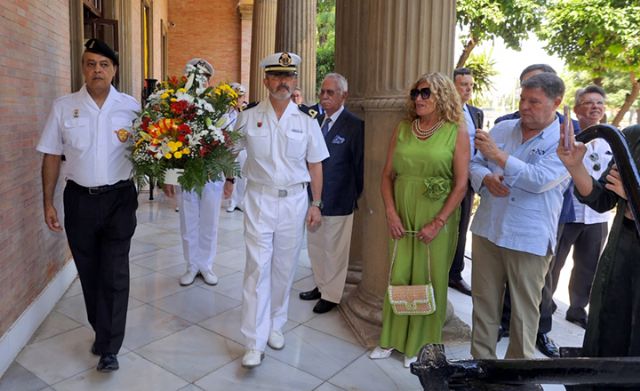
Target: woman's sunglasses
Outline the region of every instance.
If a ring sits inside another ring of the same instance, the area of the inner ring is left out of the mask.
[[[410,96],[412,100],[416,100],[418,96],[419,94],[423,100],[425,100],[429,98],[431,94],[431,92],[430,88],[426,87],[425,87],[421,89],[412,89],[410,92]]]

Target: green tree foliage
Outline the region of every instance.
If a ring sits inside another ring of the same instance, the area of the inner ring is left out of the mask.
[[[319,89],[321,82],[326,74],[334,71],[335,67],[335,0],[317,0],[317,13],[316,20],[317,32],[316,37],[317,41],[316,60],[316,90]]]
[[[594,84],[603,85],[606,77],[618,78],[620,73],[626,74],[627,82],[625,98],[611,123],[618,126],[624,115],[634,103],[640,93],[640,82],[636,79],[640,72],[640,38],[638,34],[638,26],[640,26],[640,4],[619,0],[593,0],[586,2],[579,0],[558,0],[549,7],[545,16],[545,21],[539,32],[539,37],[547,42],[546,49],[564,59],[571,70],[587,72]],[[618,91],[610,90],[614,97]],[[610,83],[609,87],[616,87]]]
[[[465,66],[466,62],[475,46],[484,41],[494,39],[498,37],[502,38],[508,47],[515,50],[520,50],[520,43],[528,38],[528,34],[539,26],[547,0],[458,0],[456,4],[457,18],[457,23],[468,32],[463,37],[463,51],[457,62],[456,68]]]
[[[474,82],[474,93],[470,103],[476,106],[483,107],[487,106],[486,95],[493,90],[492,84],[490,79],[497,74],[495,67],[495,61],[492,57],[492,51],[486,52],[487,51],[477,54],[472,54],[464,66],[468,68],[473,72]]]

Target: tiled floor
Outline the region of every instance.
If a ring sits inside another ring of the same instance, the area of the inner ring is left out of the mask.
[[[219,250],[214,269],[220,280],[217,286],[208,286],[199,279],[193,286],[181,287],[177,280],[184,270],[179,234],[178,215],[171,204],[159,197],[154,201],[147,201],[147,192],[140,196],[137,228],[131,252],[131,290],[125,342],[119,356],[121,369],[111,374],[98,373],[95,369],[97,359],[89,351],[94,336],[87,323],[81,291],[77,279],[72,285],[0,381],[0,391],[71,390],[314,390],[322,391],[343,390],[421,390],[418,379],[402,366],[402,357],[394,354],[390,359],[371,361],[337,310],[320,316],[312,312],[313,303],[298,300],[298,293],[314,286],[306,250],[302,252],[291,296],[288,322],[285,327],[286,347],[279,352],[268,348],[262,365],[252,370],[241,368],[240,361],[244,350],[239,329],[244,250],[241,212],[220,213]],[[553,336],[562,346],[580,346],[583,330],[563,320],[567,292],[558,292],[560,310],[555,314]],[[450,290],[449,295],[458,315],[469,324],[471,317],[471,298]],[[446,348],[449,358],[469,358],[469,347],[467,343]],[[500,353],[505,353],[507,340],[499,344]],[[470,264],[465,268],[465,279],[469,282]],[[547,390],[564,389],[558,386],[548,386]],[[567,264],[563,279],[571,268]]]

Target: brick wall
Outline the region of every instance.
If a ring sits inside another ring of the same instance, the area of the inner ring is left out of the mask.
[[[169,43],[169,75],[181,75],[187,61],[194,57],[206,58],[215,68],[214,83],[222,81],[232,82],[240,79],[240,40],[241,26],[240,17],[237,6],[239,0],[218,0],[212,1],[190,0],[169,0],[169,10],[168,19],[174,25],[169,27],[168,37]]]
[[[53,100],[57,97],[70,92],[70,80],[69,13],[68,0],[2,0],[0,6],[0,122],[0,242],[0,336],[4,335],[10,326],[39,294],[70,258],[64,234],[52,234],[43,223],[40,171],[41,157],[35,148]],[[59,191],[55,202],[61,212],[61,195]]]

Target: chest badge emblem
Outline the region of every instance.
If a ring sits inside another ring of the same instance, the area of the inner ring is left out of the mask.
[[[130,133],[125,129],[120,129],[116,131],[113,132],[116,133],[118,139],[121,143],[125,143],[130,137]]]

